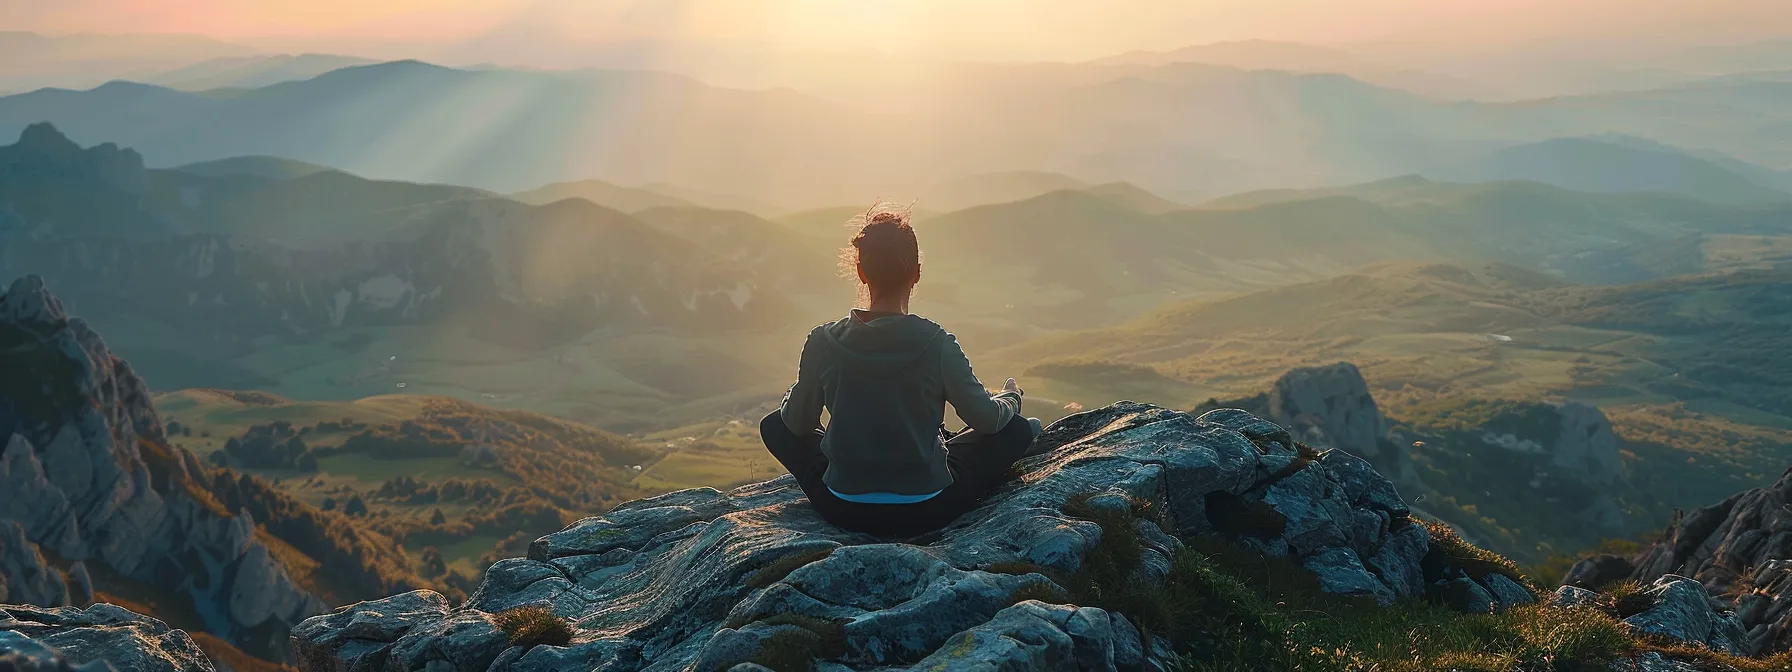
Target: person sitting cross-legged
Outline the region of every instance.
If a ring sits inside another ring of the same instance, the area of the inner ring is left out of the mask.
[[[922,273],[917,238],[904,212],[879,212],[865,217],[842,257],[861,283],[861,306],[836,322],[815,327],[804,343],[796,382],[788,390],[779,409],[764,418],[759,429],[767,449],[790,472],[822,518],[844,529],[885,536],[911,536],[945,527],[1005,480],[1011,465],[1026,454],[1040,430],[1039,421],[1019,415],[1023,392],[1012,377],[1000,392],[991,394],[978,379],[955,336],[934,322],[908,312],[910,296]],[[968,427],[956,435],[946,432],[943,420],[948,402]],[[824,408],[830,417],[825,428],[821,424]]]

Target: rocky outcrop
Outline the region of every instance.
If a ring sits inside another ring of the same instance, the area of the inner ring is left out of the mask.
[[[1556,608],[1586,608],[1606,611],[1618,619],[1623,627],[1633,633],[1672,640],[1731,655],[1747,655],[1743,629],[1736,613],[1721,602],[1710,597],[1698,582],[1688,578],[1669,574],[1659,578],[1632,599],[1641,600],[1644,605],[1613,604],[1598,592],[1574,586],[1561,586],[1547,604]]]
[[[70,318],[36,276],[18,279],[0,299],[0,416],[0,520],[14,524],[28,540],[66,562],[98,563],[118,574],[191,602],[208,630],[257,655],[280,657],[284,631],[303,618],[327,609],[316,597],[299,588],[255,537],[256,526],[246,513],[227,512],[204,486],[204,470],[190,453],[168,444],[143,383],[80,318]],[[66,589],[44,602],[67,603]]]
[[[1365,458],[1404,487],[1421,485],[1408,452],[1402,447],[1411,443],[1411,439],[1393,430],[1392,424],[1380,411],[1359,369],[1353,363],[1339,362],[1332,365],[1291,369],[1276,380],[1267,392],[1251,397],[1223,401],[1211,400],[1196,407],[1196,412],[1236,407],[1286,427],[1294,440],[1321,449],[1337,449]]]
[[[1133,670],[1168,649],[1161,639],[1147,638],[1121,613],[1060,603],[1067,590],[1056,582],[1081,570],[1107,534],[1135,534],[1142,548],[1132,581],[1163,583],[1172,558],[1191,535],[1219,535],[1302,565],[1329,591],[1387,602],[1426,594],[1429,533],[1410,516],[1393,485],[1355,455],[1300,452],[1285,429],[1240,410],[1219,410],[1200,416],[1123,401],[1065,418],[1046,429],[1039,440],[1046,452],[1016,465],[1020,476],[950,527],[918,538],[891,541],[843,532],[819,519],[788,476],[726,492],[695,488],[628,503],[533,542],[527,557],[498,561],[466,603],[455,608],[435,592],[419,591],[350,606],[306,621],[292,632],[298,663],[303,670],[748,670],[769,660],[822,659],[821,669],[946,669]],[[574,635],[566,645],[513,646],[494,624],[494,615],[522,606],[546,606],[572,624]],[[1142,508],[1161,515],[1103,523],[1092,519]]]
[[[63,575],[45,560],[38,546],[27,538],[22,527],[15,521],[0,521],[0,604],[29,604],[47,606],[62,606],[70,603],[70,594]]]
[[[1715,505],[1691,511],[1675,526],[1668,538],[1634,557],[1635,579],[1649,582],[1670,574],[1693,578],[1714,594],[1734,597],[1737,616],[1746,634],[1741,647],[1749,653],[1762,654],[1792,649],[1792,469],[1769,486],[1739,493]]]
[[[1716,651],[1732,654],[1744,654],[1742,643],[1743,631],[1735,615],[1711,598],[1697,581],[1674,575],[1666,575],[1655,581],[1644,593],[1654,604],[1647,609],[1623,619],[1622,624],[1636,632],[1697,644]]]
[[[22,672],[212,672],[214,668],[194,641],[183,631],[170,628],[160,621],[108,604],[97,604],[82,610],[72,607],[50,608],[0,605],[0,670],[18,670]]]
[[[1554,439],[1550,444],[1552,462],[1557,468],[1577,475],[1588,483],[1598,485],[1610,484],[1623,476],[1622,463],[1616,438],[1609,420],[1598,408],[1588,404],[1570,401],[1550,403],[1560,419]]]
[[[1293,369],[1279,378],[1268,393],[1266,418],[1286,426],[1296,439],[1313,445],[1344,450],[1359,456],[1372,459],[1381,455],[1390,424],[1382,415],[1360,371],[1354,364],[1343,362],[1328,366]]]

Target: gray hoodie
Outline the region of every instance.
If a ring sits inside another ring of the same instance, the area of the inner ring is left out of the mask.
[[[935,322],[910,314],[873,317],[855,310],[854,314],[812,330],[803,348],[797,381],[786,393],[780,412],[784,424],[800,437],[819,429],[824,406],[831,416],[820,448],[830,463],[822,481],[835,491],[851,495],[878,492],[923,496],[943,489],[952,483],[940,434],[947,402],[973,431],[996,433],[1020,411],[1020,395],[1008,391],[991,395],[974,373],[956,338]]]

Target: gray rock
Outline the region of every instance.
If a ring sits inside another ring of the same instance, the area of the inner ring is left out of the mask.
[[[1599,594],[1594,591],[1574,586],[1560,586],[1548,602],[1549,606],[1559,608],[1567,608],[1584,606],[1589,607],[1595,606]]]
[[[13,521],[0,521],[0,602],[51,607],[69,605],[70,596],[62,574],[47,563],[38,546],[26,538],[23,527]]]
[[[309,670],[339,670],[378,669],[398,640],[419,624],[435,624],[444,620],[449,610],[447,599],[433,591],[419,590],[374,601],[351,604],[330,614],[308,619],[290,632],[296,663]]]
[[[462,608],[451,609],[433,593],[417,593],[354,606],[307,621],[292,633],[302,670],[541,670],[545,669],[642,670],[728,669],[748,662],[769,638],[813,646],[820,670],[929,666],[939,661],[969,661],[970,669],[1142,669],[1162,655],[1156,640],[1148,647],[1129,620],[1100,610],[1026,600],[1065,594],[1049,577],[1072,574],[1103,535],[1100,526],[1065,513],[1070,498],[1087,494],[1095,507],[1130,508],[1132,497],[1148,500],[1176,535],[1211,533],[1231,525],[1223,511],[1208,511],[1209,498],[1227,499],[1288,519],[1282,534],[1252,540],[1320,571],[1331,589],[1388,600],[1422,595],[1423,583],[1412,578],[1428,546],[1421,527],[1411,524],[1391,487],[1354,463],[1316,461],[1284,479],[1275,473],[1293,457],[1293,446],[1254,443],[1243,431],[1273,434],[1262,420],[1242,411],[1217,411],[1202,418],[1153,406],[1125,402],[1067,417],[1045,429],[1038,440],[1047,452],[1020,463],[1023,479],[1006,485],[945,530],[908,540],[877,539],[842,531],[820,520],[788,476],[722,493],[705,487],[632,502],[535,541],[528,557],[499,561]],[[492,613],[521,604],[546,604],[575,626],[574,645],[534,647],[521,656],[485,639],[490,633],[472,626]],[[1138,522],[1144,556],[1135,578],[1161,582],[1181,542],[1152,523]],[[780,576],[763,573],[791,557],[810,558]],[[429,660],[397,654],[400,648],[437,654]],[[1365,563],[1358,549],[1375,549],[1374,562]],[[343,634],[360,618],[358,634]]]
[[[214,667],[185,631],[169,628],[160,621],[108,604],[97,604],[85,609],[70,607],[45,608],[22,606],[0,606],[0,661],[7,655],[15,655],[42,670],[79,670],[87,672],[116,669],[126,672],[213,672]]]
[[[1734,654],[1743,654],[1744,631],[1734,615],[1719,609],[1700,583],[1684,577],[1666,575],[1658,580],[1645,591],[1655,602],[1653,607],[1623,620],[1624,625],[1638,632],[1662,636],[1706,647],[1716,651]]]
[[[1495,610],[1496,602],[1493,596],[1485,587],[1468,577],[1464,576],[1444,581],[1440,587],[1440,594],[1444,604],[1457,611],[1474,614],[1482,614],[1491,613]]]
[[[1597,407],[1580,402],[1564,402],[1554,404],[1561,418],[1561,426],[1552,449],[1552,461],[1558,469],[1578,474],[1589,483],[1608,484],[1622,476],[1622,462],[1616,439],[1609,420]]]
[[[1495,573],[1484,576],[1480,581],[1481,585],[1485,587],[1494,600],[1494,611],[1502,611],[1512,607],[1533,604],[1537,602],[1537,596],[1529,589],[1512,579],[1502,574]]]
[[[1613,672],[1702,672],[1702,668],[1690,663],[1668,659],[1659,653],[1652,651],[1629,657],[1622,657],[1611,662],[1607,668]]]
[[[1689,577],[1704,585],[1710,593],[1741,595],[1735,614],[1745,635],[1741,644],[1747,653],[1760,654],[1792,649],[1792,507],[1792,469],[1768,486],[1738,493],[1721,502],[1689,512],[1666,540],[1659,542],[1632,559],[1636,568],[1632,577],[1641,582],[1653,582],[1670,575]]]
[[[1291,370],[1276,381],[1268,395],[1269,419],[1288,427],[1295,439],[1317,447],[1336,448],[1363,457],[1375,458],[1381,453],[1380,442],[1387,433],[1387,422],[1381,414],[1360,372],[1354,364],[1341,363],[1328,366]]]
[[[71,606],[84,607],[92,604],[95,600],[95,592],[92,579],[83,561],[76,561],[70,567],[68,573],[68,583]]]
[[[1142,659],[1116,660],[1115,651],[1121,647],[1138,647],[1137,631],[1117,632],[1109,615],[1103,610],[1026,601],[1003,610],[987,622],[955,635],[931,655],[913,666],[912,670],[1061,671],[1106,671],[1139,669]]]

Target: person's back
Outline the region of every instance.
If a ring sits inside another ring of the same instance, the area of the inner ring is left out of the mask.
[[[912,534],[943,526],[974,505],[977,499],[1002,481],[1010,464],[1025,454],[1037,430],[1037,422],[1018,417],[1021,392],[1011,378],[1005,390],[991,396],[978,380],[956,338],[936,323],[907,313],[908,298],[921,273],[918,246],[913,230],[899,213],[882,213],[868,218],[845,255],[862,283],[867,307],[812,330],[804,346],[797,379],[781,406],[761,423],[766,447],[791,471],[822,517],[842,527],[875,533]],[[943,421],[948,402],[969,428],[957,436],[945,436]],[[831,416],[825,432],[820,423],[824,407]]]

